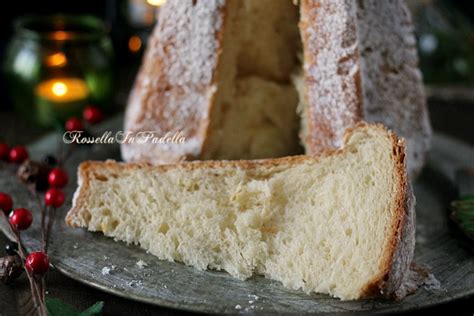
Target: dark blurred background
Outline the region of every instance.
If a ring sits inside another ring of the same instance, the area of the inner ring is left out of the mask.
[[[0,94],[3,99],[0,103],[0,111],[13,110],[5,76],[5,60],[8,46],[15,33],[15,22],[19,18],[25,16],[49,16],[55,14],[78,15],[93,15],[104,22],[108,34],[112,40],[114,55],[113,63],[114,73],[114,97],[112,101],[116,107],[116,111],[120,110],[123,106],[128,92],[140,63],[142,54],[149,34],[155,22],[156,12],[162,1],[158,0],[91,0],[73,1],[50,0],[46,1],[9,1],[8,8],[3,8],[0,12],[0,61],[3,70],[0,79]]]

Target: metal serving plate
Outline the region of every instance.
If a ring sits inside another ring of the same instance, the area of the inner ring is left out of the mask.
[[[428,165],[424,172],[414,185],[417,202],[417,242],[415,259],[418,264],[428,266],[442,286],[437,290],[422,288],[399,303],[376,298],[356,301],[341,301],[325,295],[308,295],[302,292],[287,290],[279,283],[256,276],[246,281],[240,281],[223,272],[197,270],[179,263],[173,263],[159,260],[136,246],[129,246],[97,233],[91,233],[81,229],[71,229],[64,224],[64,216],[70,206],[70,202],[59,212],[50,247],[51,261],[57,269],[71,278],[108,292],[134,300],[184,310],[215,313],[256,312],[262,311],[268,313],[340,312],[368,311],[375,312],[397,312],[421,308],[474,294],[474,255],[462,242],[454,237],[447,218],[447,207],[456,194],[452,182],[455,168],[474,163],[474,149],[460,142],[442,135],[435,135]],[[75,170],[80,162],[87,159],[119,159],[118,145],[97,145],[93,146],[78,146],[67,165],[71,179],[67,192],[70,198],[75,188]],[[10,192],[19,206],[37,209],[24,187],[13,174],[12,168],[3,164],[0,168],[0,191]],[[51,135],[30,146],[31,155],[37,159],[46,153],[54,153],[60,141],[60,135]],[[34,226],[25,232],[25,244],[30,250],[39,247],[39,233],[38,216],[36,212]],[[101,130],[118,130],[122,126],[120,117],[100,125]],[[140,267],[136,263],[142,259],[148,266]]]

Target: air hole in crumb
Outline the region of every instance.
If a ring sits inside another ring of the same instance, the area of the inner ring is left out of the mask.
[[[111,230],[115,230],[117,227],[119,223],[119,221],[115,219],[111,222],[110,227],[111,225]]]
[[[95,174],[95,176],[96,180],[101,181],[107,181],[108,179],[105,175],[97,174]]]
[[[346,229],[345,230],[345,235],[347,236],[351,236],[352,234],[352,229],[348,228]]]
[[[196,191],[200,189],[200,187],[198,183],[194,183],[189,189],[189,191]]]
[[[85,220],[88,222],[91,220],[91,213],[87,211],[83,213],[85,214],[83,215]]]
[[[169,225],[166,223],[162,223],[160,226],[158,231],[160,232],[158,233],[166,234],[169,230]]]

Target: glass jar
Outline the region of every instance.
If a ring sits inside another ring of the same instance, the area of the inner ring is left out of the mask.
[[[74,116],[80,116],[83,109],[88,103],[106,109],[111,99],[113,88],[113,50],[111,42],[106,32],[104,24],[97,18],[90,16],[78,16],[56,15],[50,16],[36,17],[32,16],[19,18],[15,24],[15,33],[8,47],[4,64],[4,69],[10,94],[16,110],[26,117],[31,118],[40,125],[47,127],[56,125],[61,126],[67,118]]]

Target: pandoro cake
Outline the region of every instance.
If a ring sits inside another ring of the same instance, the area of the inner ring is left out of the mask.
[[[187,140],[185,144],[172,144],[126,143],[122,145],[122,158],[128,162],[173,163],[184,160],[256,159],[280,157],[304,153],[313,154],[341,145],[345,130],[361,121],[382,123],[407,140],[407,164],[410,176],[416,176],[423,166],[430,142],[431,132],[421,73],[418,68],[418,60],[414,30],[409,11],[401,0],[169,0],[160,8],[157,24],[150,38],[141,68],[130,95],[125,116],[125,130],[129,132],[154,131],[159,135],[181,131]]]

